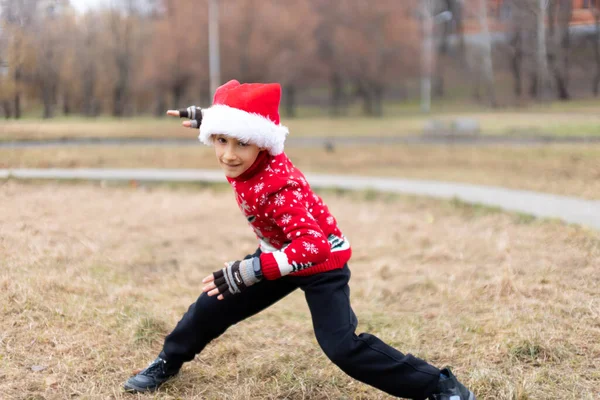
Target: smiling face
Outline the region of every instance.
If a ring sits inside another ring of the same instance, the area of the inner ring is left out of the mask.
[[[230,178],[235,178],[239,176],[252,166],[258,155],[261,150],[259,147],[253,144],[244,143],[235,138],[219,134],[213,136],[216,156],[220,166],[224,171],[226,176]]]

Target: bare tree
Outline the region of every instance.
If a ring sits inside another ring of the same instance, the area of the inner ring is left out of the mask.
[[[232,28],[223,30],[223,36],[225,44],[225,54],[229,53],[231,56],[225,56],[225,60],[238,59],[231,62],[226,62],[231,68],[226,68],[230,74],[235,76],[242,81],[259,81],[263,79],[265,70],[261,58],[257,57],[258,52],[264,51],[264,43],[260,43],[259,36],[257,31],[261,24],[259,12],[264,6],[260,0],[237,0],[234,6],[227,4],[224,7],[223,20],[223,25]],[[237,71],[232,71],[232,67],[237,67]]]
[[[10,103],[10,99],[13,95],[12,80],[8,78],[9,73],[8,64],[8,45],[9,39],[6,30],[3,26],[1,14],[1,8],[0,11],[0,105],[4,115],[5,119],[10,119],[12,112]]]
[[[287,116],[295,117],[296,97],[297,90],[303,86],[307,85],[312,77],[317,77],[321,71],[314,61],[316,57],[316,42],[314,38],[314,34],[317,24],[313,9],[308,0],[298,0],[292,3],[270,2],[264,4],[264,10],[261,14],[261,19],[272,22],[268,24],[261,24],[259,33],[268,49],[267,58],[269,62],[266,69],[268,79],[280,82],[283,88],[283,97],[284,105]]]
[[[314,32],[314,37],[316,41],[316,59],[321,65],[329,84],[330,92],[330,111],[332,116],[336,117],[341,115],[344,111],[345,104],[344,77],[342,76],[340,51],[335,44],[335,36],[342,23],[341,11],[341,7],[339,3],[326,0],[310,0],[318,22]]]
[[[464,0],[434,0],[429,8],[431,16],[435,20],[435,24],[432,24],[430,33],[436,49],[435,62],[435,71],[432,75],[432,87],[434,95],[440,97],[444,96],[445,70],[452,67],[450,53],[450,35],[455,34],[458,38],[458,49],[460,64],[463,64],[465,55],[465,45],[462,19]]]
[[[465,0],[446,0],[447,5],[447,9],[452,13],[452,18],[451,22],[454,26],[454,31],[458,38],[458,46],[461,63],[464,66],[466,63],[465,47],[464,26]]]
[[[522,82],[526,76],[530,77],[529,95],[538,99],[543,99],[549,84],[548,77],[546,24],[548,0],[512,0],[510,4],[512,9],[511,34],[512,55],[511,60],[511,68],[515,81],[515,92],[520,96]]]
[[[375,3],[366,1],[350,1],[346,0],[343,4],[343,11],[344,23],[338,31],[335,39],[337,46],[340,50],[343,62],[341,66],[345,74],[355,85],[357,94],[363,101],[363,109],[366,115],[379,116],[383,114],[383,97],[385,88],[394,77],[416,75],[417,65],[414,61],[418,52],[418,23],[410,13],[412,2],[400,3],[393,1],[379,1]]]
[[[422,20],[422,24],[421,29],[422,33],[421,60],[421,112],[430,112],[431,106],[431,99],[433,72],[434,56],[434,5],[432,0],[423,0],[421,3],[420,16]]]
[[[36,55],[35,74],[34,76],[35,88],[39,91],[43,105],[43,118],[53,118],[57,104],[60,79],[60,71],[62,68],[64,47],[62,42],[65,38],[62,34],[63,27],[61,19],[63,10],[57,7],[58,4],[49,4],[37,12],[36,22],[33,27],[36,38],[34,43]]]
[[[558,98],[561,100],[567,100],[571,98],[568,90],[569,80],[569,57],[571,49],[570,27],[573,11],[572,0],[550,0],[548,7],[548,31],[549,37],[548,62],[549,68],[553,75]]]
[[[520,98],[523,94],[523,67],[525,55],[525,37],[528,33],[525,29],[527,20],[526,15],[522,8],[517,5],[514,0],[508,3],[512,10],[509,30],[510,34],[509,44],[508,48],[510,53],[510,70],[513,76],[515,97]]]
[[[600,0],[596,0],[594,4],[593,15],[594,13],[595,29],[594,38],[592,42],[593,46],[593,51],[595,60],[596,68],[595,75],[593,81],[592,89],[595,96],[598,96],[600,92]]]
[[[14,95],[12,103],[13,103],[14,118],[20,118],[22,111],[21,106],[24,85],[29,78],[34,63],[31,39],[27,33],[33,25],[35,20],[36,11],[38,7],[38,0],[0,0],[0,7],[2,10],[2,19],[5,24],[5,28],[6,32],[12,39],[8,45],[7,60],[10,77],[13,87]]]
[[[423,75],[423,83],[430,82],[428,92],[442,97],[450,75],[456,85],[467,86],[474,83],[474,92],[492,106],[496,104],[498,87],[493,83],[508,70],[514,78],[514,92],[517,97],[546,98],[549,94],[565,101],[577,95],[584,79],[591,79],[593,93],[600,95],[600,1],[593,1],[593,14],[573,10],[571,0],[506,0],[502,15],[509,20],[510,43],[498,41],[495,35],[505,20],[497,20],[490,0],[377,0],[298,0],[293,2],[249,0],[219,0],[223,80],[235,78],[244,81],[279,81],[283,88],[283,104],[288,115],[294,116],[298,99],[324,104],[324,96],[304,89],[310,87],[329,88],[330,110],[334,116],[344,114],[352,102],[357,102],[367,115],[382,115],[385,97],[401,98],[410,94],[410,84]],[[207,0],[197,0],[191,8],[188,0],[142,0],[112,1],[111,6],[80,15],[59,7],[69,0],[0,0],[0,110],[4,116],[21,116],[23,104],[32,109],[42,105],[45,118],[55,115],[60,105],[66,115],[77,111],[92,117],[104,111],[120,117],[151,110],[162,116],[166,108],[208,101],[210,97],[207,26]],[[573,20],[593,21],[595,26],[581,43],[571,27]],[[500,49],[508,49],[507,65],[492,57]],[[428,35],[419,36],[424,21],[429,24]],[[426,19],[417,17],[417,12],[427,5]],[[577,47],[592,42],[592,49]],[[420,63],[420,54],[430,58]],[[420,44],[430,51],[420,52]]]
[[[492,57],[492,47],[488,21],[488,2],[485,0],[479,0],[479,21],[481,30],[482,42],[482,46],[481,50],[482,56],[482,61],[481,65],[483,78],[489,101],[492,107],[497,106],[494,85],[494,73]]]
[[[469,81],[473,83],[473,95],[479,101],[484,101],[493,107],[497,106],[495,86],[495,72],[493,61],[493,51],[494,47],[490,31],[490,22],[494,22],[493,18],[490,14],[489,9],[489,0],[465,0],[463,4],[464,10],[464,14],[468,19],[469,27],[472,32],[468,41],[465,45],[464,63],[461,67],[465,68],[468,71]],[[482,87],[484,92],[483,96],[485,100],[482,100]]]
[[[209,96],[207,16],[208,6],[206,0],[197,1],[191,9],[188,2],[184,0],[165,0],[163,15],[153,21],[154,28],[146,50],[150,57],[146,55],[141,72],[142,81],[152,88],[154,95],[155,115],[164,115],[164,104],[172,103],[172,107],[179,107],[190,101],[208,100]]]
[[[134,31],[135,7],[134,0],[128,0],[126,9],[112,8],[107,15],[109,22],[109,31],[112,36],[112,54],[116,75],[112,92],[112,116],[121,117],[127,114],[131,92],[130,94],[133,55],[134,47]]]
[[[101,33],[102,25],[100,16],[93,13],[89,13],[82,18],[80,25],[80,34],[77,38],[77,42],[76,46],[79,58],[78,73],[72,76],[80,78],[75,80],[79,85],[81,96],[81,112],[88,117],[96,117],[101,111],[101,103],[98,92],[99,76],[99,68],[102,64],[102,58]]]
[[[537,0],[537,8],[536,13],[537,19],[536,23],[537,31],[537,95],[538,99],[543,99],[545,95],[545,90],[547,86],[547,74],[548,70],[547,61],[546,25],[547,11],[550,0]]]

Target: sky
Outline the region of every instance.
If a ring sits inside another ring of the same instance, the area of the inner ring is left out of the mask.
[[[91,9],[95,9],[99,7],[108,7],[117,8],[121,7],[125,5],[122,0],[70,0],[70,4],[74,7],[73,8],[79,12],[85,12]],[[143,1],[138,0],[133,3],[138,10],[143,10],[145,5],[148,5],[148,3]]]
[[[84,12],[90,9],[102,4],[106,2],[106,0],[70,0],[70,2],[75,9],[79,11]]]

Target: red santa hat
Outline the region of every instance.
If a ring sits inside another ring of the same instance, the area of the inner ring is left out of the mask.
[[[213,142],[212,135],[221,134],[236,138],[241,141],[254,144],[269,151],[273,155],[277,155],[283,152],[285,138],[289,132],[287,127],[280,124],[279,109],[281,94],[281,86],[275,83],[265,84],[254,83],[250,84],[241,84],[236,80],[231,80],[217,89],[214,96],[213,105],[209,108],[203,110],[203,116],[200,128],[199,141],[210,146]]]

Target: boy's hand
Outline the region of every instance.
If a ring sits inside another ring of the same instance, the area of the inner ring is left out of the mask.
[[[189,121],[185,121],[181,124],[185,127],[192,128],[196,129],[200,127],[202,120],[203,116],[201,108],[196,106],[190,106],[185,109],[173,110],[168,110],[166,115],[177,117],[190,119]]]
[[[203,292],[205,292],[210,296],[218,295],[217,299],[221,300],[231,295],[240,293],[248,287],[260,281],[262,278],[255,273],[253,264],[259,262],[258,259],[252,258],[245,260],[225,263],[225,267],[221,270],[217,271],[203,279],[203,283],[208,283],[203,288]]]

